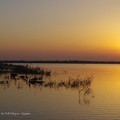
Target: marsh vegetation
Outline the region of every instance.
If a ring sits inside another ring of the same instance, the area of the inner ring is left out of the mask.
[[[31,65],[25,65],[7,64],[0,64],[0,74],[3,79],[3,80],[0,81],[0,87],[6,89],[10,87],[12,82],[14,81],[14,85],[18,88],[16,89],[22,89],[24,85],[30,88],[33,87],[35,88],[39,86],[41,91],[44,86],[44,88],[57,89],[57,90],[63,88],[70,89],[74,89],[78,90],[79,96],[79,104],[81,100],[82,99],[88,103],[90,103],[86,101],[89,101],[88,99],[86,100],[87,96],[91,94],[91,85],[94,78],[93,75],[82,77],[79,76],[75,77],[69,77],[63,80],[54,80],[50,77],[55,74],[54,73],[54,71],[52,75],[52,71],[44,68],[38,67],[40,66],[34,67],[29,66]],[[64,74],[67,74],[67,71],[65,70]],[[93,98],[93,95],[92,96]]]
[[[14,80],[20,79],[24,80],[29,83],[34,84],[39,84],[44,86],[45,87],[63,87],[70,88],[68,87],[74,88],[78,88],[79,86],[83,86],[84,88],[84,86],[88,87],[90,86],[93,79],[93,75],[84,77],[84,78],[77,77],[75,78],[70,77],[66,80],[54,81],[50,79],[51,73],[51,71],[50,70],[46,70],[43,68],[37,67],[39,66],[35,67],[31,67],[30,65],[21,65],[5,64],[0,64],[0,73],[3,74],[4,74],[4,78],[7,79],[16,79]],[[46,81],[43,81],[43,77],[45,76],[50,78]]]

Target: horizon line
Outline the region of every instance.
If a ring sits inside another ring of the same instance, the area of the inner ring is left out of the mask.
[[[73,64],[71,63],[76,64],[120,64],[120,61],[105,60],[0,60],[0,63],[66,63],[66,64],[68,63]]]

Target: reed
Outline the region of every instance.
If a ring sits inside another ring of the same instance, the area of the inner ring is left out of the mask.
[[[39,80],[29,80],[28,83],[31,83],[35,85],[40,85],[44,87],[57,88],[63,87],[68,88],[80,88],[78,87],[86,88],[84,87],[89,88],[90,87],[93,80],[93,76],[91,75],[92,76],[87,76],[83,78],[77,78],[79,77],[75,78],[70,78],[69,76],[68,80],[64,81],[63,80],[59,81],[45,80],[47,81]]]
[[[47,76],[50,76],[51,75],[51,71],[44,70],[44,69],[37,66],[38,67],[32,67],[26,64],[27,65],[21,65],[7,64],[0,63],[0,72],[1,74],[6,73],[15,74],[13,75],[18,74],[39,74]]]

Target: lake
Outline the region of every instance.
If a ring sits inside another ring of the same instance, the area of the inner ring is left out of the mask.
[[[51,76],[45,78],[42,80],[61,81],[65,81],[70,78],[72,79],[83,78],[83,79],[87,76],[92,76],[94,77],[86,95],[85,91],[80,88],[64,87],[65,86],[59,87],[46,87],[39,85],[28,85],[24,80],[19,80],[5,79],[5,76],[3,75],[0,76],[0,81],[4,81],[4,83],[1,82],[0,87],[0,119],[3,120],[40,120],[116,120],[120,119],[120,64],[29,64],[34,67],[39,66],[47,70],[51,70]]]

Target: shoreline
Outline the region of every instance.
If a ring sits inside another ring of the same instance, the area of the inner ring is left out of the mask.
[[[39,63],[54,64],[120,64],[120,61],[87,61],[73,60],[60,60],[62,61],[56,60],[0,60],[0,63]]]

